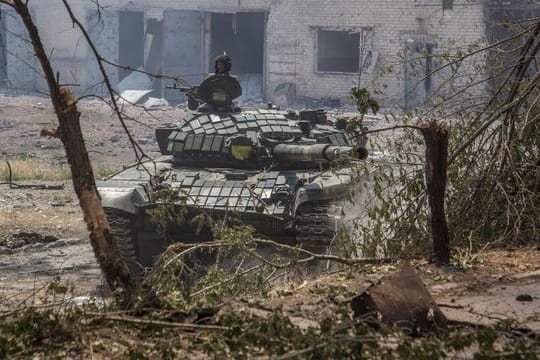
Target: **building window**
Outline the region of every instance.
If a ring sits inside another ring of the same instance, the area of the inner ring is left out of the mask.
[[[442,4],[443,10],[452,10],[453,8],[454,1],[452,0],[442,0]]]
[[[360,32],[337,31],[319,30],[317,36],[317,72],[344,72],[355,73],[359,71],[360,55],[359,47],[360,45]]]

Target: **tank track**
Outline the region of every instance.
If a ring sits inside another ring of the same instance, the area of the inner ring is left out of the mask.
[[[297,231],[296,239],[299,245],[305,249],[311,251],[318,253],[325,253],[328,248],[336,236],[336,220],[328,214],[333,203],[327,202],[319,202],[317,203],[311,203],[303,204],[297,211],[295,222],[295,226]]]
[[[115,209],[106,208],[105,211],[111,230],[112,234],[116,240],[120,251],[124,258],[132,274],[136,276],[141,276],[143,273],[143,267],[139,264],[133,242],[132,220],[132,216],[125,212]]]
[[[135,245],[141,239],[148,242],[149,238],[142,232],[141,224],[145,218],[136,218],[132,215],[126,212],[116,209],[106,208],[105,212],[111,228],[111,231],[117,242],[119,249],[125,260],[131,272],[137,279],[141,279],[145,277],[147,268],[144,266],[153,266],[149,264],[142,263],[138,256]],[[192,281],[206,273],[207,268],[215,262],[214,256],[208,251],[204,250],[200,250],[192,254],[186,256],[185,263],[193,270],[192,274],[183,278],[184,281]],[[156,232],[150,241],[158,241],[159,237]],[[173,239],[179,235],[173,233],[171,237]]]
[[[326,253],[336,235],[336,221],[334,217],[330,215],[330,210],[334,204],[330,202],[304,203],[297,211],[296,217],[294,221],[294,226],[296,230],[296,244],[301,247],[309,251],[316,253]],[[133,216],[126,212],[116,209],[106,208],[105,210],[111,229],[111,231],[117,242],[120,251],[126,261],[131,272],[137,277],[144,277],[144,267],[139,263],[134,244],[138,233],[133,229]],[[191,259],[193,267],[198,269],[209,266],[209,259],[202,259],[207,257],[213,257],[203,254],[196,254],[194,259]]]

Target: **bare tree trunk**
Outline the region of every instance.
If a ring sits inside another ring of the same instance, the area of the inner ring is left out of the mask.
[[[135,286],[133,278],[126,263],[123,258],[113,237],[97,191],[93,171],[86,148],[80,125],[80,114],[77,110],[74,97],[67,88],[60,87],[55,79],[54,72],[46,54],[37,29],[29,12],[26,1],[20,0],[7,0],[2,2],[14,8],[21,18],[27,30],[35,52],[43,70],[50,92],[51,99],[59,122],[59,126],[54,135],[60,138],[64,146],[67,158],[70,165],[74,189],[78,197],[81,208],[90,233],[90,240],[96,257],[107,282],[113,290],[121,290],[119,300],[125,305],[129,304],[135,290]]]
[[[445,211],[445,194],[447,178],[448,156],[448,146],[449,134],[446,128],[434,122],[431,122],[425,126],[421,127],[421,131],[425,140],[426,148],[426,181],[428,197],[431,212],[430,219],[435,259],[436,263],[441,264],[449,264],[450,260],[450,250],[449,243],[450,241]]]

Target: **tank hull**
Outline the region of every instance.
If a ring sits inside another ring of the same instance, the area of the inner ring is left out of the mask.
[[[214,221],[222,222],[225,218],[229,224],[240,224],[252,226],[256,234],[291,245],[300,245],[316,251],[323,251],[334,238],[339,227],[340,201],[346,201],[345,196],[353,181],[351,168],[337,170],[313,171],[291,170],[267,172],[256,171],[239,173],[237,169],[203,169],[175,167],[170,156],[165,156],[151,165],[168,176],[160,184],[161,188],[176,194],[174,202],[166,201],[168,206],[173,206],[175,214],[182,214],[182,218],[171,216],[164,229],[159,229],[151,215],[151,210],[164,204],[161,200],[155,201],[151,199],[151,177],[139,166],[126,169],[106,181],[98,183],[98,188],[110,221],[115,224],[123,223],[124,228],[117,231],[119,236],[129,235],[132,243],[129,255],[138,268],[151,267],[156,258],[173,242],[196,243],[212,240],[212,233],[209,227],[199,222],[200,215],[206,215]],[[243,180],[237,180],[241,174]]]

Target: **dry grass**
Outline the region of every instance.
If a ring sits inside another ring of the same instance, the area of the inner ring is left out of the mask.
[[[67,213],[64,211],[45,211],[41,210],[35,211],[31,211],[28,209],[20,210],[0,210],[0,237],[19,231],[34,231],[43,234],[48,234],[57,235],[65,237],[70,237],[85,233],[86,229],[86,225],[82,218],[82,214],[76,213]]]
[[[53,164],[33,158],[26,158],[22,159],[9,160],[11,166],[12,174],[12,181],[36,180],[51,181],[69,179],[70,175],[69,168],[65,165]],[[0,181],[8,181],[9,177],[9,170],[5,161],[0,164]]]
[[[20,158],[8,161],[10,162],[12,173],[12,181],[38,180],[43,181],[55,181],[66,180],[71,178],[70,170],[67,164],[52,163],[34,158]],[[114,173],[117,169],[105,166],[99,166],[95,168],[95,175],[98,177],[105,177]],[[9,170],[5,161],[0,162],[0,182],[5,182],[9,180]]]

